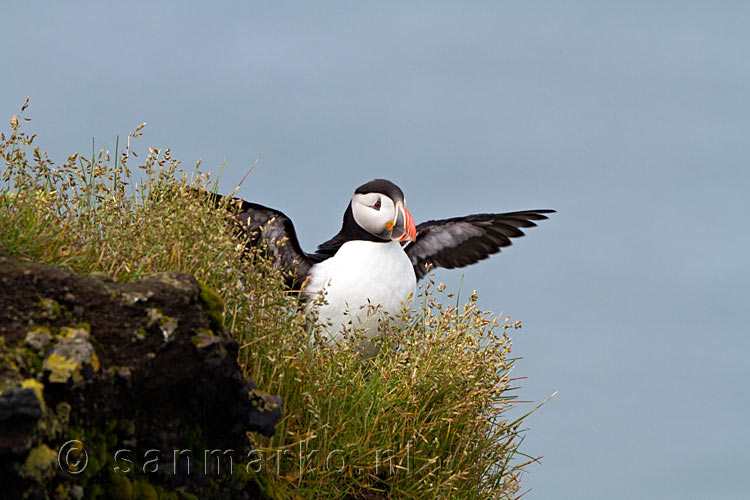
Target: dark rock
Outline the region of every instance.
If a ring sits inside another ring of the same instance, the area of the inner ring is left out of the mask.
[[[42,415],[42,409],[39,401],[33,389],[11,389],[0,394],[0,422],[13,419],[27,420],[26,419],[37,421]]]
[[[18,388],[6,390],[0,394],[0,449],[5,449],[17,454],[28,452],[33,444],[31,437],[32,433],[43,413],[42,403],[33,388]]]
[[[0,254],[0,462],[0,482],[11,499],[58,490],[89,498],[92,491],[102,491],[102,498],[115,497],[134,498],[152,491],[184,491],[202,498],[270,498],[266,473],[248,472],[244,466],[239,473],[207,476],[196,473],[207,469],[201,461],[205,450],[231,450],[244,457],[253,446],[246,436],[249,430],[271,436],[282,413],[281,398],[261,393],[251,381],[244,379],[237,361],[238,345],[222,325],[223,304],[217,295],[188,274],[165,273],[127,284],[114,283],[105,275],[84,276],[63,269],[21,262]],[[194,462],[186,468],[174,450],[188,450]],[[62,450],[71,439],[82,442],[83,449]],[[60,458],[75,459],[70,469],[58,465]]]

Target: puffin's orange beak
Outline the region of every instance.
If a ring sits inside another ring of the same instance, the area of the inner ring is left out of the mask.
[[[417,234],[415,224],[412,216],[404,206],[402,202],[396,202],[396,217],[393,222],[393,229],[391,237],[392,240],[401,242],[406,241],[415,241]]]

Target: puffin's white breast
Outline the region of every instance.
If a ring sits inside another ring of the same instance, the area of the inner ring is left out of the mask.
[[[312,267],[306,291],[310,296],[323,290],[327,304],[321,304],[318,308],[318,322],[324,325],[331,324],[322,332],[330,341],[335,342],[341,335],[342,326],[364,328],[368,337],[377,336],[377,321],[384,311],[392,316],[400,312],[410,295],[414,295],[416,288],[416,278],[412,264],[398,242],[387,242],[350,241],[341,246],[334,256]],[[373,316],[368,310],[368,304],[379,307],[380,314]]]

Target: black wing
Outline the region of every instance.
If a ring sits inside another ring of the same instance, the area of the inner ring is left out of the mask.
[[[512,244],[510,238],[525,236],[520,228],[536,227],[535,221],[548,219],[544,214],[554,213],[554,210],[529,210],[499,214],[479,214],[442,220],[433,220],[417,225],[417,241],[407,243],[404,248],[413,265],[418,281],[426,274],[426,265],[451,269],[467,266],[498,252],[501,248]]]
[[[237,198],[232,198],[227,207],[234,215],[239,224],[241,235],[247,238],[246,247],[261,246],[272,260],[275,266],[279,267],[284,275],[286,285],[291,289],[299,289],[308,275],[312,265],[319,261],[314,255],[309,255],[302,250],[292,222],[285,214],[280,211]],[[212,193],[218,206],[226,197]]]

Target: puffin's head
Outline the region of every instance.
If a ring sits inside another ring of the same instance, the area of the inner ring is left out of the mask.
[[[390,181],[383,179],[375,179],[357,188],[351,202],[352,214],[357,224],[371,234],[383,240],[404,241],[415,241],[417,233],[414,221],[411,215],[404,206],[404,196],[402,190]]]

